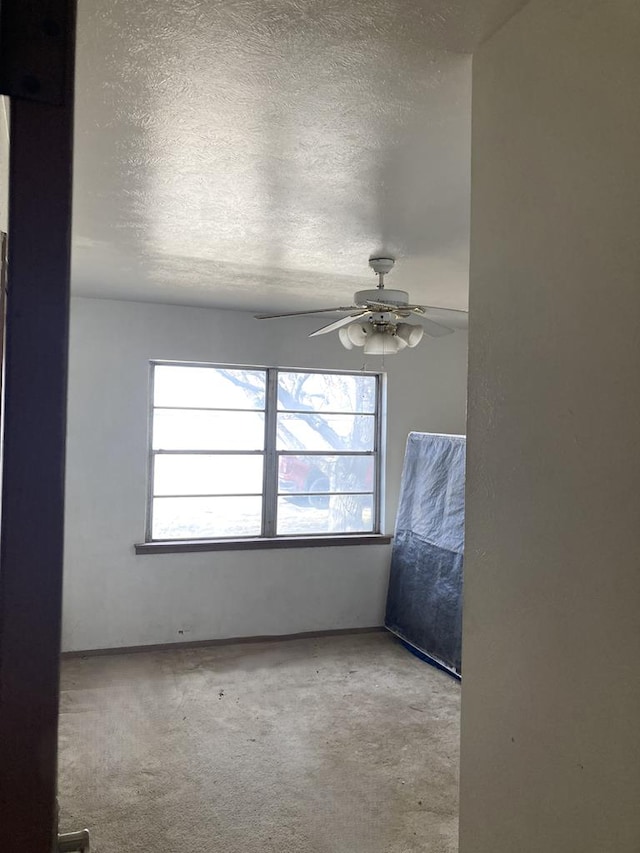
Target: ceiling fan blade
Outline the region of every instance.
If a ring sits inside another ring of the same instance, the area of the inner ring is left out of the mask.
[[[350,316],[344,317],[332,323],[317,330],[308,336],[312,337],[328,333],[347,325],[357,319],[367,316],[373,312],[366,310],[355,314],[351,314]]]
[[[453,333],[454,330],[450,328],[425,317],[421,317],[420,323],[423,327],[426,334],[433,337],[438,337],[447,335]]]
[[[375,301],[377,302],[367,302],[367,309],[374,313],[395,313],[398,311],[404,311],[408,310],[413,306],[407,306],[396,303],[388,303]]]
[[[422,306],[409,306],[413,308],[419,307],[425,310],[436,311],[441,311],[449,313],[451,312],[456,313],[468,315],[469,311],[465,309],[460,309],[450,308],[442,306],[434,306],[424,305]]]
[[[457,313],[467,315],[469,311],[458,309],[451,309],[433,306],[428,306],[412,304],[406,304],[394,302],[385,302],[381,300],[371,301],[366,303],[368,309],[376,313],[389,313],[412,312],[420,314],[424,314],[428,311],[436,312],[441,311],[447,313]]]
[[[424,312],[415,312],[421,317],[425,317],[437,323],[455,330],[461,330],[468,329],[469,321],[469,311],[457,309],[435,308],[425,306]]]
[[[273,314],[266,314],[254,315],[254,319],[270,319],[309,315],[322,313],[351,311],[358,310],[358,306],[350,306],[348,307],[340,307],[320,309]]]
[[[432,306],[408,304],[406,305],[396,306],[397,311],[406,311],[424,315],[427,311],[438,312],[442,312],[447,314],[452,313],[468,315],[468,310],[444,308],[440,306]]]

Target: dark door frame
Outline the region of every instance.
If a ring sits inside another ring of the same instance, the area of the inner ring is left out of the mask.
[[[75,0],[3,0],[0,9],[0,91],[11,97],[10,122],[8,285],[4,376],[1,527],[0,531],[0,850],[50,853],[56,845],[57,821],[56,788],[64,513],[64,472],[70,257]]]

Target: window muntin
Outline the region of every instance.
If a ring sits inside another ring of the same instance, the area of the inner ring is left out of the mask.
[[[147,541],[335,535],[343,533],[379,533],[378,497],[380,432],[379,410],[380,382],[379,375],[326,371],[300,371],[154,362],[150,454],[150,493]]]

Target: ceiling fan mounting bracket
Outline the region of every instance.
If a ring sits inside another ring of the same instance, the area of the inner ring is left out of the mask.
[[[373,257],[369,259],[369,265],[377,275],[381,274],[384,275],[391,271],[395,263],[395,259],[387,257]]]

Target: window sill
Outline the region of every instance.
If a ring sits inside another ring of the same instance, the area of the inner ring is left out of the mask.
[[[350,545],[385,545],[390,543],[392,539],[391,535],[375,534],[351,534],[347,535],[266,538],[244,539],[191,540],[177,541],[161,541],[135,544],[134,548],[137,555],[243,550],[324,547],[330,547]]]

